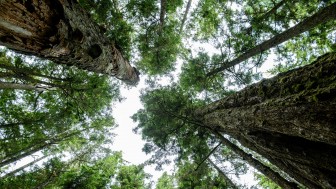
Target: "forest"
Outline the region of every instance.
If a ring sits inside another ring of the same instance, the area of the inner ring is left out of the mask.
[[[118,0],[0,0],[0,189],[40,189],[44,188],[85,189],[107,188],[114,189],[329,189],[336,188],[336,0]],[[141,93],[139,97],[142,108],[127,107],[133,114],[130,118],[134,124],[132,132],[141,137],[144,145],[139,148],[150,157],[139,164],[128,162],[122,151],[112,150],[118,127],[127,127],[116,120],[113,113],[118,111],[116,105],[126,101],[121,91],[135,88]],[[146,171],[149,166],[163,173],[155,179],[151,172]],[[241,181],[243,176],[248,176],[252,181],[246,184]],[[167,166],[174,168],[167,172]]]

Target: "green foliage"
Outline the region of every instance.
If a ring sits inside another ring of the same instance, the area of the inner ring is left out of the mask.
[[[121,165],[122,161],[121,153],[119,152],[112,155],[97,161],[92,165],[84,165],[79,168],[72,168],[62,176],[60,185],[64,188],[81,189],[88,189],[103,188],[107,186],[111,182],[111,178],[116,174],[117,170]]]
[[[31,90],[9,89],[1,89],[0,94],[1,98],[0,103],[0,130],[2,134],[0,138],[0,165],[2,171],[6,171],[8,166],[26,157],[30,157],[34,155],[42,154],[51,158],[60,157],[66,154],[75,156],[77,152],[87,148],[92,145],[103,145],[111,142],[112,134],[111,129],[115,126],[110,107],[112,102],[119,97],[119,90],[117,86],[109,81],[106,77],[76,69],[55,65],[49,62],[38,60],[32,60],[28,63],[24,57],[6,55],[6,52],[2,52],[0,59],[0,73],[4,73],[0,81],[26,85],[39,86],[40,89],[45,88],[48,90]],[[36,182],[30,178],[35,176],[31,171],[19,177],[11,177],[7,183],[12,179],[16,180],[27,179],[24,183],[28,185],[37,185],[42,182],[44,173],[37,174]],[[40,168],[37,170],[46,171],[48,168]]]
[[[189,59],[188,62],[182,65],[182,73],[181,71],[179,82],[182,88],[195,96],[198,94],[202,94],[201,99],[207,101],[211,101],[219,99],[231,94],[235,92],[229,88],[239,88],[247,85],[260,78],[260,74],[253,72],[253,69],[249,68],[244,68],[233,70],[229,69],[227,73],[219,74],[212,76],[207,76],[205,75],[211,71],[213,65],[219,64],[223,61],[223,57],[221,55],[215,54],[211,57],[205,53],[199,53],[196,57]]]
[[[192,112],[192,105],[190,101],[187,96],[183,94],[181,90],[176,87],[169,87],[150,91],[141,96],[141,100],[144,104],[144,109],[139,110],[137,113],[132,116],[133,120],[138,122],[138,127],[135,129],[137,130],[141,129],[142,134],[144,139],[153,140],[154,143],[161,148],[166,148],[166,145],[171,142],[174,137],[173,136],[181,132],[187,130],[188,118],[188,114]]]
[[[160,178],[158,179],[155,189],[174,189],[174,178],[170,175],[167,174],[167,172],[164,172]]]
[[[148,176],[144,171],[142,166],[130,165],[132,166],[121,166],[119,171],[117,175],[116,176],[116,182],[118,183],[111,187],[111,189],[131,189],[135,188],[140,189],[146,189],[145,178],[149,177]]]
[[[166,8],[168,13],[175,13],[176,10],[183,5],[183,0],[169,0],[171,1],[167,1],[167,6]]]
[[[177,172],[178,188],[183,189],[193,188],[198,189],[206,188],[219,189],[223,189],[228,188],[228,186],[225,181],[225,180],[220,177],[217,173],[212,170],[207,166],[204,165],[195,170],[198,164],[186,162],[179,165],[179,168]]]
[[[230,94],[230,90],[225,86],[225,81],[227,78],[221,75],[217,75],[213,77],[207,77],[206,75],[210,70],[212,64],[221,60],[219,56],[215,55],[213,57],[209,57],[206,53],[199,53],[197,57],[189,59],[188,62],[182,65],[182,68],[179,81],[182,88],[194,94],[195,97],[198,94],[203,94],[202,99],[209,101],[223,97]]]
[[[193,18],[195,21],[199,26],[198,25],[197,35],[201,37],[202,38],[207,38],[211,36],[211,35],[215,33],[220,25],[220,16],[219,18],[220,11],[223,7],[223,3],[222,1],[210,0],[200,0],[198,4],[199,9],[198,11],[194,13]]]
[[[138,62],[137,67],[150,75],[167,74],[175,69],[175,63],[177,55],[179,51],[180,37],[175,30],[175,26],[176,22],[171,24],[167,24],[163,27],[158,24],[155,24],[147,28],[145,33],[139,34],[138,38],[139,50],[142,56],[140,61]]]
[[[140,0],[142,1],[134,0],[130,0],[127,5],[126,7],[130,14],[133,18],[142,19],[148,19],[152,16],[157,12],[159,11],[159,7],[157,5],[156,0]]]
[[[206,76],[207,71],[208,73],[207,65],[210,61],[210,57],[205,53],[199,53],[197,57],[188,61],[188,63],[182,65],[182,72],[180,76],[180,81],[181,87],[187,89],[197,92],[201,92],[206,89],[207,89],[206,84],[207,79]]]
[[[131,0],[126,5],[127,11],[132,22],[138,29],[135,38],[135,44],[140,55],[139,60],[136,60],[138,69],[150,75],[151,76],[167,74],[175,69],[175,62],[181,48],[181,36],[177,33],[179,25],[176,16],[176,9],[182,5],[183,1],[180,0],[168,1],[166,7],[164,14],[164,23],[161,23],[160,18],[161,10],[161,6],[159,6],[157,1],[150,0],[136,1]]]

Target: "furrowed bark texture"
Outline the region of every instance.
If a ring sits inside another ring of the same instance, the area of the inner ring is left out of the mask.
[[[237,93],[197,110],[195,114],[206,125],[219,132],[228,134],[240,141],[245,146],[257,152],[270,160],[277,166],[299,182],[307,186],[318,186],[326,188],[336,188],[336,53],[330,53],[321,57],[313,63],[304,67],[290,71],[252,85]]]
[[[0,44],[21,53],[46,58],[60,64],[64,64],[99,73],[110,75],[122,80],[130,84],[135,84],[139,81],[138,73],[127,61],[113,43],[106,38],[97,25],[90,18],[88,14],[80,6],[75,0],[46,0],[42,1],[34,0],[1,0],[0,5]]]

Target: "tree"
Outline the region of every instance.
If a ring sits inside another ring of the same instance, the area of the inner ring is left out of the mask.
[[[139,123],[137,129],[141,129],[143,137],[149,143],[144,149],[149,152],[160,151],[156,148],[178,154],[177,162],[200,162],[210,150],[214,140],[218,139],[241,157],[282,187],[287,188],[298,187],[296,182],[310,188],[335,188],[334,168],[336,164],[334,160],[335,154],[335,93],[335,63],[336,57],[335,53],[330,53],[321,57],[313,63],[304,67],[289,71],[267,80],[263,80],[244,89],[207,105],[200,101],[192,98],[176,86],[172,88],[166,87],[148,92],[142,97],[145,107],[132,117]],[[261,163],[224,138],[223,133],[239,141],[245,147],[258,153],[290,177],[285,177],[268,166]],[[214,134],[216,138],[210,136]]]
[[[314,63],[305,67],[290,71],[268,80],[264,80],[230,96],[199,109],[195,112],[198,118],[207,126],[219,132],[228,134],[239,141],[245,146],[257,152],[268,159],[271,163],[277,166],[299,182],[311,188],[312,187],[322,186],[331,188],[335,186],[333,175],[335,163],[331,157],[335,156],[334,150],[335,146],[334,139],[335,116],[334,101],[334,72],[329,70],[334,70],[335,62],[335,53],[330,53],[320,58]]]
[[[40,157],[35,159],[29,163],[14,170],[10,172],[5,174],[4,176],[0,177],[1,179],[5,179],[7,177],[15,175],[15,174],[20,172],[24,170],[24,169],[32,166],[38,162],[46,158],[48,156],[42,156]]]
[[[20,1],[16,2],[10,1],[1,1],[0,7],[2,11],[0,15],[0,44],[18,52],[49,59],[57,63],[71,66],[73,65],[79,68],[115,77],[129,83],[134,84],[138,82],[139,79],[137,70],[131,66],[118,49],[103,33],[96,23],[92,21],[88,15],[80,6],[77,1],[71,0],[59,1],[43,1],[43,3],[39,3],[32,1]]]

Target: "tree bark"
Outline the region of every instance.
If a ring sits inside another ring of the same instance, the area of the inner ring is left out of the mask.
[[[136,84],[139,79],[137,70],[131,66],[112,42],[108,40],[100,30],[97,24],[92,21],[88,15],[75,0],[47,0],[43,1],[31,0],[19,0],[15,1],[7,0],[2,0],[0,3],[0,44],[23,54],[32,55],[51,60],[59,64],[63,64],[94,72],[113,76],[130,84]]]
[[[223,99],[208,105],[195,111],[195,116],[205,125],[218,132],[228,134],[239,141],[245,146],[255,151],[271,161],[276,166],[283,170],[290,176],[302,184],[310,188],[336,188],[336,75],[336,53],[330,53],[321,57],[313,63],[304,67],[290,71],[252,85],[234,94]]]
[[[262,52],[278,45],[290,39],[319,25],[334,19],[336,19],[336,3],[334,3],[324,8],[315,14],[301,22],[295,26],[289,29],[258,45],[248,50],[244,53],[233,60],[226,62],[221,66],[208,73],[207,76],[212,76],[216,74],[242,62]]]

